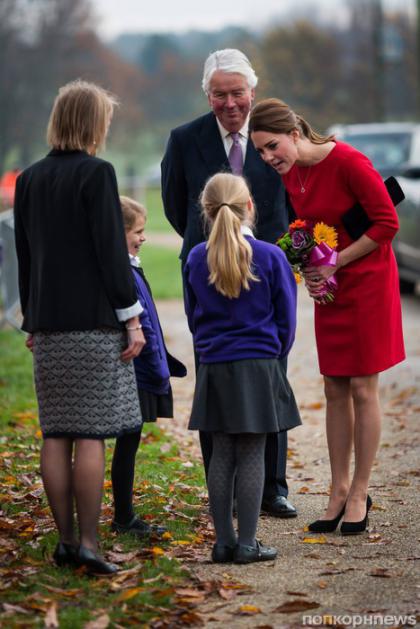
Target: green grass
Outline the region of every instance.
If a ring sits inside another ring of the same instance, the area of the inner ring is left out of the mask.
[[[141,258],[144,269],[151,286],[155,299],[181,299],[183,295],[182,287],[181,266],[178,248],[172,248],[145,243],[141,250]],[[145,198],[135,199],[144,203],[148,211],[146,227],[146,238],[148,232],[163,233],[174,233],[173,228],[165,217],[161,197],[160,188],[150,187],[145,191]]]
[[[175,555],[177,551],[200,552],[204,540],[208,535],[201,508],[204,479],[201,465],[193,461],[192,467],[181,455],[177,444],[155,424],[146,424],[137,460],[135,502],[137,512],[150,521],[164,524],[171,536],[166,540],[139,541],[126,536],[117,537],[109,531],[112,514],[112,499],[109,472],[114,441],[106,442],[107,468],[100,531],[102,552],[132,553],[132,558],[123,558],[122,569],[131,571],[109,579],[95,579],[67,568],[57,569],[50,560],[57,536],[39,476],[39,451],[42,442],[37,421],[35,398],[32,385],[32,356],[24,346],[24,335],[12,330],[2,330],[0,334],[0,352],[2,359],[0,366],[0,494],[0,598],[7,607],[0,608],[0,627],[43,627],[46,614],[56,604],[60,628],[78,629],[100,615],[107,614],[110,619],[109,627],[122,626],[149,627],[156,619],[175,624],[174,614],[188,613],[189,605],[179,602],[174,588],[190,584],[190,578]],[[8,610],[7,605],[18,606]]]
[[[33,388],[32,365],[32,355],[24,346],[25,334],[12,330],[1,330],[0,335],[0,427],[9,420],[11,412],[18,413],[16,412],[33,411],[36,409],[36,401]]]
[[[172,233],[173,229],[165,216],[162,201],[160,188],[154,188],[150,187],[147,188],[143,202],[148,211],[147,224],[147,230],[152,231],[168,233]]]
[[[141,261],[147,278],[151,286],[154,298],[161,299],[182,298],[182,288],[181,263],[179,259],[177,250],[154,245],[150,245],[146,242],[141,251]]]
[[[147,230],[162,233],[172,233],[173,229],[165,216],[161,196],[160,188],[155,186],[149,186],[144,190],[127,190],[123,188],[120,188],[120,193],[133,198],[137,201],[145,205],[147,209]]]

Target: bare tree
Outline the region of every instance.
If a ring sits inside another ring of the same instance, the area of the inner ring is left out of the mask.
[[[336,121],[338,116],[344,116],[343,111],[345,104],[343,94],[341,58],[339,41],[333,31],[306,21],[299,21],[294,24],[280,27],[268,32],[262,43],[262,67],[264,74],[263,88],[266,95],[279,97],[284,100],[300,113],[308,117],[312,124],[322,129]]]
[[[0,137],[0,169],[3,169],[5,159],[13,148],[16,160],[23,166],[29,162],[36,147],[43,135],[47,117],[56,88],[67,74],[66,69],[77,51],[78,37],[90,29],[89,0],[0,0],[0,51],[5,63],[0,64],[0,118],[2,126]]]

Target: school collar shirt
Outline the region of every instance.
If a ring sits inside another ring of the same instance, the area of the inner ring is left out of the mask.
[[[129,255],[130,265],[134,267],[139,268],[140,266],[140,261],[138,257],[133,255],[129,253]]]
[[[224,128],[217,117],[216,118],[217,123],[221,137],[225,150],[228,157],[233,143],[233,140],[230,132]],[[244,163],[246,154],[248,138],[248,130],[249,116],[248,116],[244,125],[239,131],[239,140],[242,151],[242,157]]]
[[[242,224],[241,227],[241,232],[242,234],[250,237],[255,239],[255,237],[250,227],[246,225]]]

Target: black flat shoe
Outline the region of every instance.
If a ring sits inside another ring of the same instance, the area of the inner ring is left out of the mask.
[[[346,503],[343,508],[335,518],[331,519],[317,520],[308,525],[308,529],[310,532],[323,533],[327,533],[334,532],[336,529],[345,512]]]
[[[53,554],[53,559],[57,566],[74,565],[76,564],[76,560],[77,548],[70,544],[63,542],[59,542],[56,547]]]
[[[78,566],[85,566],[89,574],[100,575],[108,575],[116,573],[119,567],[114,564],[106,562],[103,558],[96,554],[91,550],[81,545],[80,544],[76,557]]]
[[[368,494],[366,504],[366,514],[363,520],[356,522],[347,522],[343,521],[341,526],[340,531],[342,535],[355,535],[363,533],[366,529],[368,524],[368,513],[372,505],[372,500]]]
[[[111,527],[112,531],[122,534],[130,534],[142,538],[146,538],[154,534],[161,537],[167,530],[165,527],[156,525],[151,525],[136,515],[126,524],[121,524],[113,520]]]
[[[211,556],[212,562],[217,563],[229,563],[233,562],[234,548],[226,545],[216,544],[213,545]]]
[[[277,556],[277,551],[274,547],[265,546],[256,539],[256,546],[251,546],[247,545],[237,544],[233,553],[233,562],[237,564],[245,564],[255,562],[274,560]]]
[[[292,504],[285,496],[278,495],[270,499],[263,499],[261,507],[262,512],[275,517],[284,518],[292,518],[297,517],[297,510]]]

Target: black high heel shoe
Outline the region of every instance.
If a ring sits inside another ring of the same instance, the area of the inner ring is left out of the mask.
[[[343,521],[341,526],[340,531],[342,535],[356,535],[362,533],[366,530],[368,523],[368,515],[369,511],[372,506],[372,500],[368,494],[366,504],[366,514],[363,520],[356,522],[347,522]]]
[[[56,547],[53,554],[53,559],[57,566],[61,567],[66,565],[71,566],[76,565],[76,555],[77,551],[76,547],[70,544],[63,542],[59,542]]]
[[[96,554],[91,550],[81,545],[80,544],[76,557],[78,566],[85,566],[89,574],[100,575],[108,575],[116,573],[119,567],[114,564],[106,562],[103,558]]]
[[[339,522],[343,516],[345,511],[346,502],[343,507],[339,513],[335,518],[331,519],[317,520],[312,523],[308,525],[308,529],[310,532],[323,533],[327,533],[334,532],[337,527]]]

